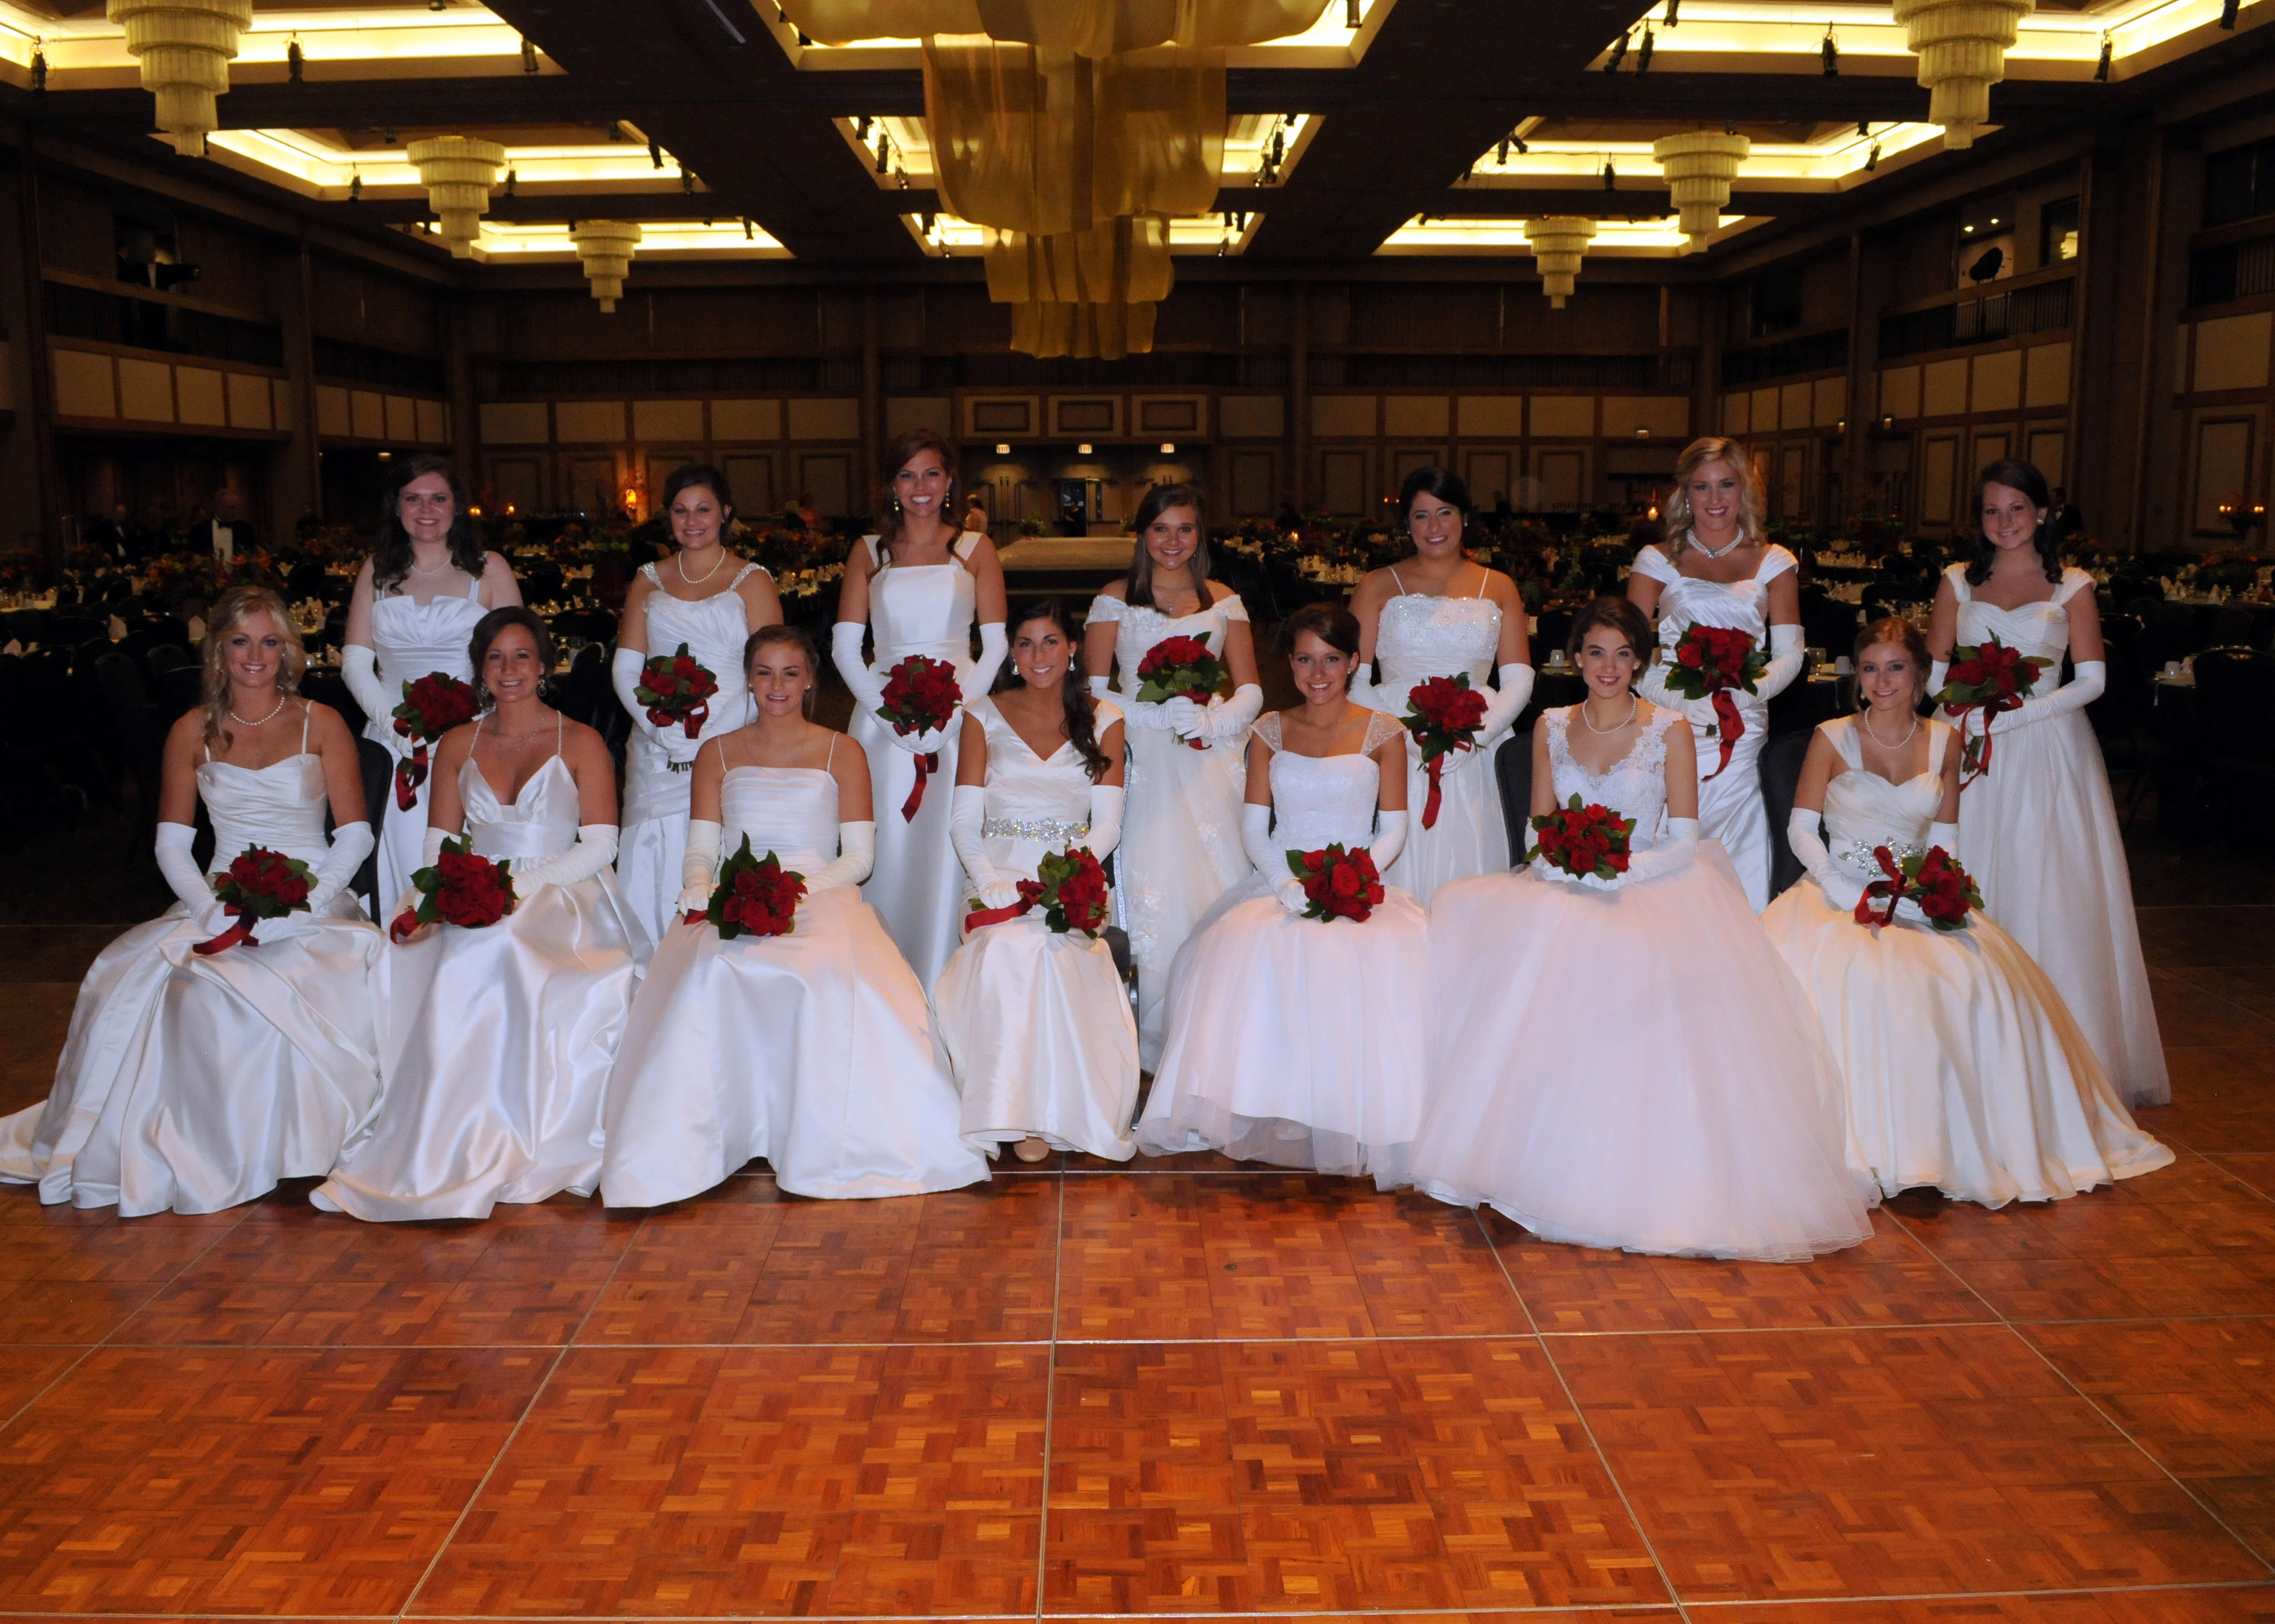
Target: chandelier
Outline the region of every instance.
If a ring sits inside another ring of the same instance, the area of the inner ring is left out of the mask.
[[[229,89],[229,62],[237,56],[239,33],[251,25],[252,0],[107,0],[107,19],[124,26],[126,49],[138,60],[142,87],[155,93],[155,122],[181,156],[202,156],[206,136],[218,125],[217,96]]]
[[[442,234],[455,258],[471,258],[481,215],[487,210],[490,187],[495,185],[508,154],[501,144],[451,135],[413,141],[404,152],[428,191],[429,203],[439,217]]]
[[[1943,126],[1946,148],[1971,147],[1975,127],[1989,119],[1989,87],[2004,78],[2004,52],[2016,42],[2021,20],[2033,10],[2034,0],[1894,0],[1893,18],[1906,27],[1908,45],[1918,56],[1917,82],[1931,90],[1929,120]]]

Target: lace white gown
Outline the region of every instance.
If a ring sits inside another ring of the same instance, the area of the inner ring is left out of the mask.
[[[931,986],[958,942],[963,909],[963,876],[948,833],[961,721],[951,720],[916,818],[905,820],[901,810],[916,780],[916,756],[901,747],[890,725],[867,707],[857,706],[849,731],[868,755],[874,796],[877,862],[862,891],[924,986]],[[963,678],[975,665],[970,644],[977,597],[974,577],[961,562],[924,566],[888,563],[878,569],[870,584],[874,676],[881,686],[894,665],[912,653],[951,662]],[[967,559],[984,537],[967,532],[954,545],[957,558]],[[864,538],[873,563],[879,555],[878,537]]]
[[[438,672],[472,683],[471,640],[473,629],[488,612],[479,599],[480,582],[476,578],[463,595],[439,596],[421,605],[398,590],[375,596],[373,605],[373,644],[379,684],[390,713],[367,719],[364,736],[386,744],[397,759],[408,753],[409,743],[394,730],[392,707],[402,701],[405,684]],[[381,824],[376,832],[376,905],[389,909],[411,884],[411,875],[418,869],[426,831],[431,779],[421,783],[409,810],[398,807],[391,776]],[[428,745],[430,764],[438,744]]]
[[[1221,659],[1230,622],[1249,620],[1243,601],[1230,594],[1192,615],[1174,617],[1103,594],[1092,601],[1089,619],[1116,623],[1117,690],[1125,705],[1126,791],[1122,839],[1115,855],[1116,919],[1127,934],[1138,975],[1139,1053],[1146,1069],[1157,1067],[1164,1032],[1170,966],[1198,918],[1249,872],[1238,827],[1245,781],[1244,741],[1216,744],[1197,752],[1155,722],[1155,713],[1134,704],[1139,665],[1155,646],[1173,637],[1199,638]]]
[[[517,909],[494,925],[472,930],[442,923],[419,940],[389,949],[382,982],[382,1058],[387,1096],[369,1137],[349,1152],[310,1200],[372,1221],[487,1217],[496,1203],[538,1203],[563,1191],[591,1195],[601,1171],[603,1091],[648,943],[608,870],[576,884],[522,887]],[[489,857],[534,860],[561,854],[576,842],[579,799],[572,774],[556,754],[526,781],[515,802],[503,803],[470,758],[458,779],[474,852]]]
[[[1441,804],[1435,826],[1425,829],[1421,821],[1429,787],[1417,742],[1408,736],[1410,823],[1407,843],[1386,878],[1428,906],[1439,886],[1453,880],[1510,869],[1509,837],[1493,767],[1493,755],[1508,733],[1480,738],[1476,750],[1449,756],[1441,770]],[[1410,689],[1429,677],[1467,673],[1472,688],[1489,692],[1502,621],[1500,608],[1485,596],[1449,597],[1407,593],[1402,591],[1381,606],[1376,649],[1380,681],[1371,695],[1385,714],[1402,723]]]
[[[1429,1090],[1427,915],[1409,893],[1391,887],[1366,922],[1309,919],[1287,910],[1252,867],[1249,880],[1226,894],[1190,936],[1173,964],[1166,1044],[1138,1130],[1138,1147],[1150,1155],[1214,1148],[1230,1157],[1374,1178],[1385,1190],[1402,1182]],[[1369,725],[1362,753],[1310,759],[1280,750],[1281,715],[1266,712],[1253,731],[1274,751],[1270,765],[1278,849],[1307,850],[1372,842],[1380,778],[1371,754],[1399,729],[1379,714]]]
[[[692,759],[703,744],[747,724],[753,714],[753,702],[742,673],[742,654],[747,638],[744,601],[735,589],[760,566],[744,563],[721,591],[699,601],[683,601],[663,591],[656,566],[650,563],[640,570],[654,586],[645,604],[647,655],[670,654],[684,642],[695,660],[715,676],[720,690],[708,702],[708,716],[693,740],[676,725],[659,741],[643,710],[634,714],[624,769],[622,837],[616,869],[620,889],[652,940],[661,941],[673,920],[689,820]]]
[[[1525,870],[1458,881],[1441,889],[1429,925],[1435,1091],[1413,1158],[1414,1182],[1439,1198],[1470,1206],[1485,1202],[1546,1240],[1643,1252],[1791,1261],[1856,1244],[1871,1235],[1870,1180],[1850,1151],[1840,1072],[1823,1042],[1814,1012],[1709,842],[1698,861],[1661,877],[1606,891]],[[1665,838],[1665,736],[1678,716],[1660,711],[1628,755],[1600,776],[1582,769],[1567,747],[1571,709],[1544,714],[1558,800],[1577,794],[1637,820],[1632,847],[1644,850]]]
[[[1814,1002],[1847,1081],[1852,1135],[1886,1196],[1918,1185],[1988,1206],[2056,1199],[2170,1164],[2173,1153],[2138,1129],[2051,981],[2007,933],[1982,913],[1957,933],[1902,920],[1878,930],[1859,925],[1811,880],[1785,891],[1764,915],[1763,925]],[[1827,788],[1823,816],[1833,862],[1862,880],[1882,877],[1871,850],[1884,844],[1899,855],[1924,850],[1943,793],[1940,768],[1954,730],[1934,721],[1926,772],[1895,784],[1864,768],[1854,717],[1822,724],[1847,767]]]
[[[0,1182],[38,1184],[43,1203],[118,1207],[121,1216],[217,1211],[262,1196],[282,1179],[321,1175],[368,1125],[381,1092],[374,982],[385,940],[348,892],[321,918],[304,913],[256,925],[257,948],[241,945],[204,958],[191,950],[210,934],[195,927],[182,903],[121,935],[101,952],[83,978],[49,1100],[0,1121]],[[315,865],[325,854],[326,784],[321,758],[304,752],[257,770],[208,760],[197,767],[198,787],[214,828],[215,872],[256,843]]]
[[[1137,1033],[1127,994],[1105,939],[1050,932],[1039,910],[971,933],[949,961],[934,991],[933,1005],[961,1096],[964,1140],[993,1157],[999,1144],[1034,1135],[1058,1148],[1124,1161],[1136,1152],[1131,1125],[1139,1084]],[[968,707],[986,729],[988,749],[985,837],[989,859],[1005,880],[1036,879],[1041,857],[1065,849],[1087,831],[1092,782],[1072,743],[1063,744],[1048,761],[1039,759],[986,697]],[[1117,707],[1100,700],[1093,712],[1100,734],[1122,717]]]
[[[1757,914],[1769,903],[1772,862],[1771,834],[1760,782],[1759,760],[1767,740],[1768,699],[1740,691],[1732,695],[1744,725],[1727,768],[1719,772],[1719,740],[1706,732],[1717,723],[1711,700],[1690,701],[1666,693],[1663,665],[1654,662],[1638,683],[1638,689],[1652,704],[1684,713],[1693,728],[1699,765],[1699,832],[1702,839],[1719,840]],[[1795,557],[1782,546],[1767,546],[1755,576],[1745,582],[1722,584],[1682,576],[1657,545],[1640,548],[1632,568],[1662,585],[1658,626],[1660,647],[1669,654],[1692,623],[1750,633],[1765,659],[1769,653],[1769,583],[1798,565]]]
[[[812,891],[800,902],[790,933],[724,940],[708,922],[675,925],[658,947],[636,999],[608,1090],[601,1194],[609,1206],[651,1207],[701,1193],[763,1156],[782,1190],[810,1197],[874,1197],[949,1190],[987,1179],[987,1165],[959,1136],[958,1099],[918,982],[856,886]],[[754,856],[772,850],[788,869],[812,876],[837,855],[838,786],[828,769],[734,767],[722,778],[723,850],[732,853],[748,835]]]
[[[1960,799],[1960,858],[1977,882],[1986,907],[2044,971],[2088,1037],[2123,1099],[2135,1107],[2170,1102],[2169,1077],[2142,954],[2127,861],[2104,760],[2083,709],[2018,729],[1994,726],[1990,771],[1969,784]],[[2076,592],[2096,590],[2085,571],[2067,568],[2052,600],[2007,610],[1972,598],[1962,564],[1945,572],[1958,599],[1958,646],[1979,646],[1988,636],[2046,663],[2033,693],[2047,695],[2060,686],[2060,663],[2068,641],[2067,601]]]

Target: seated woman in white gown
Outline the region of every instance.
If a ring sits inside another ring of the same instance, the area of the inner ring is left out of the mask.
[[[296,695],[306,658],[283,603],[264,589],[237,589],[215,605],[204,644],[204,703],[174,724],[164,748],[156,842],[157,865],[179,900],[158,918],[125,933],[99,955],[83,979],[49,1099],[0,1122],[0,1181],[38,1183],[42,1202],[117,1207],[123,1216],[215,1211],[262,1196],[283,1178],[321,1175],[367,1123],[381,1094],[373,982],[384,942],[346,887],[373,847],[354,742],[338,713]],[[193,814],[201,798],[213,827],[215,874],[255,845],[301,861],[313,872],[306,910],[256,924],[253,940],[206,956],[193,951],[234,925],[192,853]],[[328,845],[323,828],[328,807],[336,827]]]
[[[712,742],[697,757],[679,913],[650,963],[609,1081],[601,1194],[609,1206],[649,1207],[688,1197],[720,1183],[756,1157],[767,1159],[782,1190],[815,1197],[877,1197],[949,1190],[986,1179],[986,1162],[960,1137],[956,1091],[918,982],[860,889],[876,850],[867,756],[843,735],[806,720],[817,681],[817,653],[801,630],[775,624],[749,638],[742,663],[756,710],[752,723]],[[753,858],[772,854],[806,885],[787,933],[722,936],[710,920],[683,922],[710,904],[722,854],[735,854],[747,837]]]
[[[933,1003],[961,1094],[964,1138],[992,1157],[1007,1142],[1021,1161],[1039,1162],[1057,1149],[1124,1161],[1136,1151],[1130,1126],[1140,1084],[1137,1030],[1129,999],[1105,937],[1050,931],[1040,908],[969,931],[938,981]],[[1115,850],[1122,810],[1122,725],[1116,706],[1092,696],[1083,677],[1073,618],[1055,599],[1032,607],[1013,627],[1009,659],[1017,679],[965,706],[950,832],[974,897],[983,911],[1007,908],[1019,902],[1018,881],[1037,880],[1043,857],[1082,845],[1102,861]]]
[[[1864,629],[1855,651],[1864,712],[1822,724],[1810,741],[1788,840],[1811,875],[1773,902],[1762,922],[1815,1003],[1846,1078],[1853,1136],[1884,1195],[1920,1185],[1994,1208],[2012,1200],[2053,1200],[2169,1164],[2173,1153],[2136,1128],[2092,1047],[2046,975],[2001,926],[1977,911],[1962,932],[1939,932],[1907,900],[1886,927],[1857,925],[1853,912],[1868,883],[1885,877],[1873,850],[1885,846],[1895,860],[1937,847],[1956,855],[1961,756],[1950,725],[1917,716],[1930,664],[1924,638],[1906,622],[1890,617]]]
[[[1407,1155],[1422,1118],[1428,1070],[1427,916],[1409,893],[1390,886],[1365,920],[1302,918],[1307,896],[1287,861],[1289,851],[1367,848],[1379,872],[1394,863],[1407,832],[1405,731],[1396,722],[1347,697],[1357,668],[1358,625],[1341,606],[1311,605],[1288,618],[1299,706],[1263,715],[1251,733],[1243,831],[1254,872],[1206,915],[1173,963],[1165,1048],[1138,1132],[1139,1148],[1153,1155],[1215,1147],[1228,1156],[1374,1178],[1383,1189],[1404,1182]]]
[[[485,715],[445,735],[439,744],[423,865],[435,865],[443,840],[465,834],[476,856],[508,861],[516,907],[489,926],[429,924],[389,951],[382,987],[384,1102],[373,1132],[310,1197],[316,1205],[375,1220],[486,1217],[496,1203],[538,1203],[563,1191],[590,1196],[599,1178],[604,1086],[648,943],[609,870],[616,848],[614,763],[600,734],[551,710],[540,695],[554,654],[543,621],[519,606],[492,611],[475,627],[470,654]]]
[[[1698,846],[1693,736],[1677,713],[1642,702],[1632,685],[1652,644],[1643,613],[1623,599],[1600,599],[1577,618],[1567,647],[1588,686],[1583,704],[1545,714],[1535,732],[1532,812],[1540,817],[1579,797],[1635,821],[1628,871],[1600,882],[1571,880],[1540,859],[1515,874],[1479,876],[1440,888],[1430,923],[1434,1096],[1412,1159],[1415,1183],[1445,1201],[1489,1205],[1546,1240],[1656,1253],[1795,1261],[1860,1243],[1871,1235],[1867,1177],[1851,1164],[1840,1076],[1807,1000],[1750,910],[1718,845]]]

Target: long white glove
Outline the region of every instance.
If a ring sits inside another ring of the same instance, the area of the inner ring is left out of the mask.
[[[951,802],[949,829],[951,843],[983,908],[990,910],[1009,906],[1019,901],[1016,880],[1001,874],[988,856],[982,830],[985,820],[986,791],[983,786],[956,785]]]
[[[1203,704],[1188,694],[1177,694],[1159,704],[1159,720],[1179,740],[1189,740],[1205,736],[1206,711]]]
[[[1946,683],[1950,662],[1944,660],[1935,660],[1931,661],[1927,687],[1927,695],[1931,699],[1941,692]]]
[[[1394,696],[1375,681],[1376,668],[1372,662],[1358,664],[1348,691],[1348,697],[1354,703],[1393,714],[1402,714],[1404,696]]]
[[[1103,676],[1091,676],[1086,678],[1088,690],[1093,700],[1107,700],[1113,698],[1109,679]]]
[[[1801,675],[1804,658],[1803,628],[1797,624],[1776,624],[1770,627],[1771,652],[1765,674],[1757,682],[1757,694],[1765,702],[1783,691]]]
[[[1273,840],[1270,828],[1272,807],[1243,804],[1241,829],[1244,852],[1272,893],[1290,913],[1301,913],[1309,904],[1301,881],[1289,871],[1285,853]]]
[[[1116,849],[1121,837],[1125,790],[1120,786],[1093,785],[1091,791],[1088,831],[1078,843],[1102,862]]]
[[[350,882],[376,844],[370,823],[360,820],[336,827],[325,857],[314,867],[314,883],[306,900],[309,913],[321,916]]]
[[[411,741],[393,729],[391,713],[400,699],[389,699],[378,676],[375,652],[368,647],[351,644],[343,648],[341,675],[345,686],[367,719],[380,724],[383,742],[397,758],[406,757],[412,750]]]
[[[1994,723],[1993,731],[2003,733],[2037,723],[2078,710],[2101,696],[2105,689],[2106,662],[2097,661],[2075,663],[2073,679],[2045,696],[2025,699],[2020,710],[2002,713]]]
[[[1408,837],[1410,824],[1410,815],[1404,811],[1378,812],[1376,831],[1369,850],[1379,874],[1387,872],[1402,851]]]
[[[1788,847],[1803,865],[1809,878],[1818,884],[1829,904],[1844,911],[1853,910],[1866,882],[1840,865],[1835,865],[1820,835],[1821,812],[1796,807],[1790,815],[1787,833]]]
[[[977,661],[964,677],[960,686],[961,694],[966,703],[990,691],[1008,653],[1008,638],[1003,622],[981,623],[979,629],[980,646]]]
[[[691,819],[682,866],[683,888],[673,906],[676,917],[707,910],[715,882],[723,844],[723,829],[720,822]]]
[[[1531,665],[1511,661],[1497,668],[1497,689],[1488,697],[1486,711],[1475,751],[1458,754],[1485,754],[1510,729],[1531,698],[1536,674]]]
[[[1959,850],[1960,826],[1954,822],[1936,822],[1931,824],[1928,834],[1927,843],[1930,849],[1940,848],[1950,857],[1956,857]]]
[[[866,630],[865,623],[842,621],[834,623],[830,648],[833,663],[853,696],[856,714],[874,714],[881,703],[883,682],[862,657],[862,644]]]
[[[533,860],[516,859],[510,868],[518,895],[527,895],[524,889],[549,885],[569,886],[590,879],[614,862],[617,851],[618,828],[614,823],[579,826],[577,842],[565,852],[548,857]]]
[[[1670,837],[1651,849],[1631,856],[1628,870],[1606,884],[1606,888],[1646,882],[1688,867],[1694,859],[1698,842],[1698,824],[1696,819],[1668,818],[1666,826]]]
[[[876,824],[872,820],[841,822],[839,826],[840,856],[804,879],[809,895],[824,890],[858,885],[868,877],[874,865]]]
[[[158,868],[178,900],[185,905],[196,928],[209,936],[220,934],[234,922],[215,895],[208,876],[200,869],[193,855],[193,827],[162,821],[156,827],[155,854]]]
[[[1263,710],[1264,698],[1262,688],[1254,683],[1238,685],[1229,699],[1219,696],[1211,699],[1201,723],[1200,736],[1213,744],[1241,740]]]

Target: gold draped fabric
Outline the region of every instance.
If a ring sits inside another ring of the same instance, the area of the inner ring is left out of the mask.
[[[985,34],[994,40],[1060,49],[1094,58],[1166,43],[1214,48],[1253,44],[1302,33],[1315,24],[1329,0],[783,0],[783,11],[810,39],[837,46],[865,40]]]
[[[1001,231],[986,256],[990,299],[1015,306],[1013,349],[1035,355],[1109,359],[1151,351],[1157,302],[1167,297],[1172,279],[1167,218],[1158,215],[1117,216],[1081,230],[1045,237]]]

